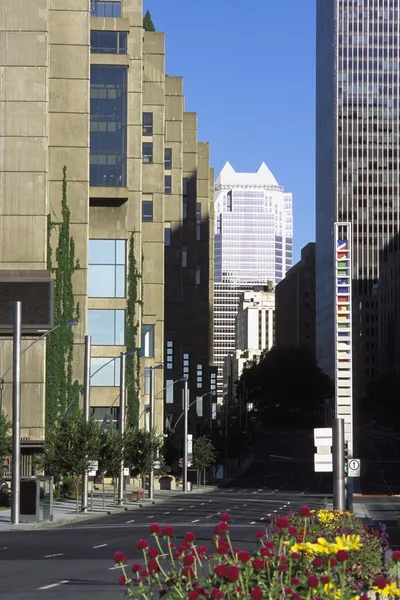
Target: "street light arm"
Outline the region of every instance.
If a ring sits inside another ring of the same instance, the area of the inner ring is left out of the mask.
[[[183,417],[184,415],[184,410],[178,418],[175,424],[174,429],[176,429],[176,427],[179,422]],[[188,409],[192,406],[197,402],[197,399],[196,399],[189,404]]]

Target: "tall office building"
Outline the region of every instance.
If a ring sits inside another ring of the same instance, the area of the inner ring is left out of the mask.
[[[399,131],[400,127],[399,104],[399,58],[400,8],[398,0],[317,0],[317,33],[316,192],[316,350],[320,366],[333,377],[335,366],[334,343],[334,256],[334,222],[350,222],[352,226],[351,246],[353,286],[353,333],[354,397],[359,400],[366,396],[368,383],[376,377],[377,360],[370,360],[378,350],[376,284],[378,280],[381,252],[400,228],[399,188]]]
[[[67,195],[71,218],[71,232],[80,266],[73,278],[75,300],[80,304],[80,319],[74,333],[75,343],[73,377],[83,383],[83,339],[86,332],[92,335],[91,410],[99,421],[110,415],[116,422],[119,404],[119,364],[118,357],[128,346],[143,347],[139,370],[134,370],[136,381],[126,381],[127,386],[138,387],[140,398],[140,425],[144,425],[150,390],[150,368],[163,365],[154,371],[155,425],[159,433],[182,413],[182,377],[188,377],[192,397],[201,396],[211,389],[212,335],[213,211],[213,173],[209,166],[209,147],[197,139],[197,115],[185,111],[182,78],[165,76],[165,34],[143,31],[141,0],[2,0],[0,7],[0,31],[3,41],[0,52],[0,99],[2,104],[0,170],[0,300],[2,308],[0,347],[0,380],[12,360],[10,329],[13,299],[23,300],[23,350],[51,325],[51,273],[48,269],[48,242],[55,250],[57,226],[48,240],[47,214],[56,222],[60,221],[63,167],[67,166]],[[26,352],[22,364],[22,433],[25,449],[43,443],[45,422],[46,340],[42,339]],[[11,414],[11,373],[0,382],[3,408]],[[131,339],[127,340],[128,308],[135,304],[135,315],[130,327]],[[129,248],[133,239],[135,262]],[[197,421],[195,412],[190,416],[194,427]]]
[[[257,173],[237,173],[230,164],[226,163],[215,183],[215,227],[214,332],[214,363],[218,368],[218,398],[223,399],[223,371],[224,357],[235,350],[235,322],[241,293],[252,289],[256,286],[266,286],[270,280],[274,285],[280,281],[292,264],[292,194],[285,192],[266,165],[262,163]]]

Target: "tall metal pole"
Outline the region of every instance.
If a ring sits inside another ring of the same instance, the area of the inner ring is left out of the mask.
[[[150,405],[149,424],[149,428],[150,434],[154,434],[155,416],[155,369],[151,367],[150,374]],[[149,499],[153,500],[154,496],[154,461],[153,461],[149,475],[149,486],[148,495]]]
[[[84,417],[86,424],[89,420],[90,406],[90,379],[91,375],[90,371],[91,361],[91,335],[85,335],[84,346],[85,349],[84,354],[84,378],[83,403]],[[88,472],[86,469],[83,474],[82,489],[82,501],[81,512],[87,513],[88,507],[88,497],[89,479]]]
[[[334,510],[346,511],[346,488],[345,481],[344,448],[345,439],[344,438],[344,419],[339,419],[335,418],[333,422],[333,470],[333,506]]]
[[[125,373],[126,354],[121,352],[120,357],[120,403],[119,426],[122,437],[125,433],[126,413],[126,396]],[[119,504],[123,504],[124,498],[124,460],[122,456],[121,464],[119,480],[118,485],[118,500]]]
[[[188,424],[189,402],[189,393],[188,382],[189,381],[185,380],[184,385],[184,445],[183,468],[183,472],[184,492],[187,493],[188,491]]]
[[[11,523],[17,525],[20,523],[20,461],[21,457],[20,442],[21,397],[21,301],[14,302],[13,317],[13,366],[12,411],[12,493],[11,516]]]

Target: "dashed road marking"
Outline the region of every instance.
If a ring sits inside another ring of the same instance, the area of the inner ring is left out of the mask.
[[[256,523],[255,521],[254,521],[249,524],[253,524],[252,525]]]
[[[64,584],[68,584],[69,582],[69,580],[62,580],[62,581],[44,586],[37,588],[40,590],[45,590],[57,587]]]
[[[63,553],[54,553],[56,554],[45,555],[44,558],[51,558],[61,556],[63,556]]]
[[[192,521],[192,523],[196,523],[199,522],[199,519],[196,519]]]
[[[103,544],[98,545],[91,547],[94,549],[103,548],[101,547],[105,547],[108,545],[105,543]]]
[[[147,519],[151,519],[154,518],[154,515],[151,515],[147,517]]]
[[[135,520],[129,520],[125,523],[129,523],[127,524],[135,522]]]
[[[178,511],[182,511],[184,509],[182,508],[178,508]]]
[[[170,514],[170,512],[168,511],[163,513],[166,515]]]

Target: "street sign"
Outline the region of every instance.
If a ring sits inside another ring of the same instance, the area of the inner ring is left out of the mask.
[[[153,469],[156,470],[160,469],[161,468],[161,464],[160,461],[155,461],[153,465]]]
[[[124,467],[124,476],[130,476],[130,471],[129,467]]]
[[[353,458],[348,460],[348,477],[360,477],[361,471],[361,463],[360,459],[357,459]]]
[[[314,428],[314,443],[315,447],[326,446],[332,447],[332,428]]]
[[[88,470],[91,471],[97,471],[98,469],[98,461],[90,461],[88,466]]]
[[[332,454],[314,454],[314,472],[332,472],[333,470]]]

